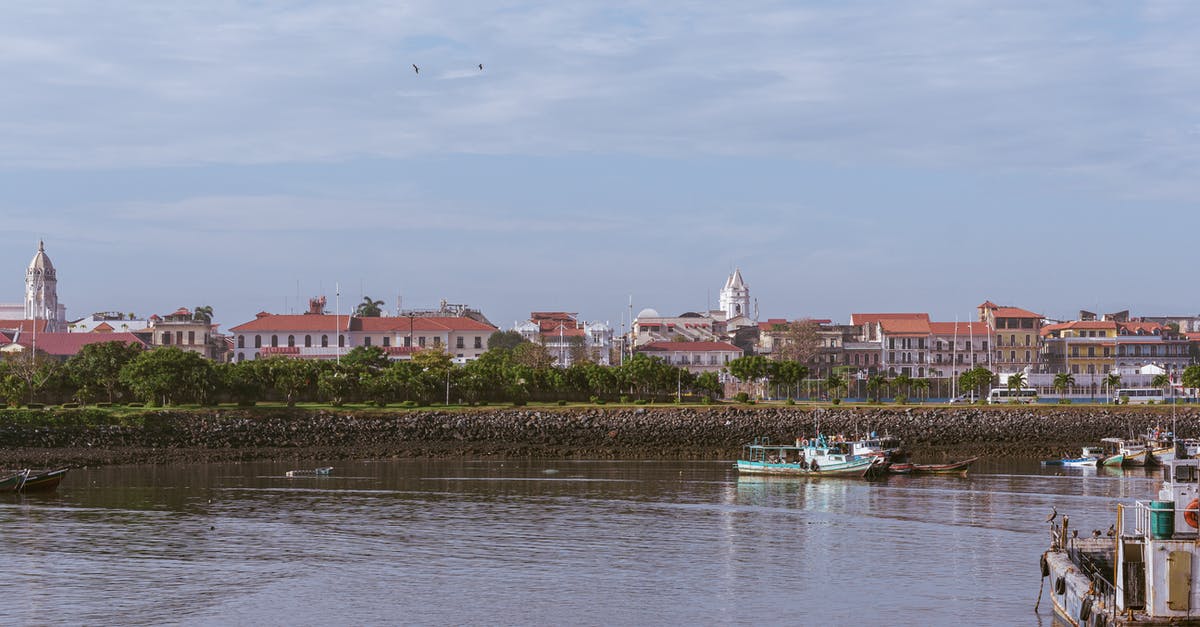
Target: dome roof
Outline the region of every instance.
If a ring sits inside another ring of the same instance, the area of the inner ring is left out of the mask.
[[[54,271],[54,267],[50,259],[44,250],[44,242],[39,241],[39,248],[29,266],[30,271],[40,271],[44,274],[52,274]]]
[[[637,319],[648,318],[656,318],[661,317],[655,309],[651,308],[646,308],[637,313]]]

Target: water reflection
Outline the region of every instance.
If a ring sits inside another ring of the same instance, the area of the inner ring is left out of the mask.
[[[1045,514],[1054,505],[1081,529],[1108,528],[1115,502],[1147,497],[1157,480],[1144,471],[1050,470],[1026,463],[983,463],[968,476],[894,476],[878,482],[829,478],[739,476],[727,462],[386,461],[343,462],[330,477],[285,478],[286,463],[219,464],[175,467],[115,467],[72,471],[57,494],[0,497],[0,518],[6,534],[2,556],[22,593],[9,607],[11,622],[47,624],[371,623],[656,623],[739,624],[757,621],[912,624],[1008,624],[1043,621],[1030,612],[1038,584],[1037,557],[1046,544]]]

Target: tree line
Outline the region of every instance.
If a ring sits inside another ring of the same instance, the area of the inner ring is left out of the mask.
[[[670,400],[686,395],[695,399],[719,398],[723,387],[716,372],[696,374],[640,354],[612,368],[584,361],[565,368],[554,367],[543,347],[527,343],[491,348],[478,359],[458,366],[446,352],[432,348],[415,353],[410,360],[390,361],[380,347],[355,347],[338,360],[322,361],[275,357],[231,363],[216,363],[175,347],[144,348],[120,342],[89,343],[64,363],[39,353],[24,352],[0,361],[0,397],[10,405],[77,403],[142,403],[154,405],[280,402],[292,405],[299,402],[409,404],[506,402],[551,401]]]

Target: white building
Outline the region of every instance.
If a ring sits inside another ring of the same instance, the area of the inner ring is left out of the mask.
[[[588,361],[602,365],[610,365],[610,355],[613,345],[613,331],[609,323],[580,321],[577,313],[563,312],[532,312],[529,320],[515,323],[513,329],[528,341],[544,346],[557,365],[563,367],[572,365],[580,351],[584,351]]]
[[[59,303],[56,288],[57,284],[56,269],[44,249],[44,242],[39,241],[38,250],[27,268],[25,280],[25,301],[21,304],[0,304],[0,320],[12,321],[17,320],[44,320],[46,332],[58,332],[65,331],[66,307]]]
[[[720,292],[719,303],[720,309],[724,312],[726,321],[741,317],[752,317],[749,286],[744,281],[738,268],[730,275]]]

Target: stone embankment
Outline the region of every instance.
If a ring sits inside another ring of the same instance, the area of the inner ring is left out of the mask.
[[[463,411],[385,410],[217,409],[196,411],[148,410],[142,414],[107,420],[97,411],[46,413],[46,420],[30,419],[29,412],[0,411],[0,467],[67,464],[164,463],[264,459],[313,459],[462,456],[733,459],[741,444],[761,435],[780,442],[815,433],[886,433],[901,438],[918,461],[937,461],[968,455],[1038,458],[1054,457],[1109,436],[1125,436],[1158,426],[1170,429],[1173,416],[1169,407],[875,407],[825,408],[746,406],[644,407],[544,408],[483,408]],[[1200,435],[1200,407],[1174,413],[1180,435]]]

